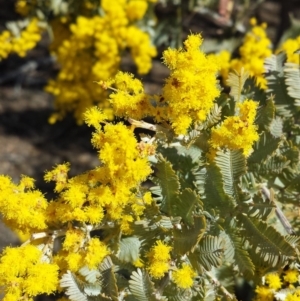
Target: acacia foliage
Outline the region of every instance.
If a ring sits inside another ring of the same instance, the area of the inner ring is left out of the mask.
[[[0,280],[7,294],[11,298],[11,282],[6,280],[9,275],[19,280],[19,295],[12,295],[17,300],[25,295],[29,298],[43,292],[53,292],[61,288],[72,301],[101,300],[213,300],[218,297],[234,299],[233,289],[234,277],[239,276],[258,282],[267,272],[280,269],[298,259],[299,247],[298,225],[283,218],[282,207],[298,203],[299,187],[299,147],[298,102],[300,98],[298,83],[300,78],[297,66],[285,63],[284,56],[271,57],[266,63],[268,90],[259,90],[245,72],[230,75],[231,93],[218,96],[204,122],[191,122],[186,135],[178,135],[169,121],[163,120],[157,125],[150,125],[146,122],[128,119],[135,126],[153,130],[153,136],[142,135],[139,144],[125,125],[98,124],[91,143],[99,149],[101,165],[83,175],[68,179],[66,166],[47,174],[46,179],[56,181],[58,197],[47,206],[41,202],[42,196],[34,193],[33,186],[29,179],[23,179],[19,185],[12,187],[7,178],[2,176],[0,186],[1,196],[0,207],[4,220],[14,228],[22,229],[22,221],[5,211],[15,192],[25,200],[40,200],[34,205],[37,213],[46,216],[43,225],[31,223],[27,230],[32,236],[26,244],[35,246],[41,250],[43,256],[33,261],[29,257],[24,268],[28,273],[13,275],[6,269],[13,256],[8,249],[2,254]],[[253,118],[248,98],[259,102],[254,123],[258,138],[254,141],[251,152],[236,148],[234,144],[212,145],[211,138],[214,129],[222,128],[226,120],[232,120],[244,127],[241,136]],[[47,291],[28,289],[32,282],[30,275],[37,261],[58,266],[57,288],[50,287]],[[53,240],[61,240],[61,249],[53,250]],[[90,124],[95,113],[103,114],[96,110],[87,114]],[[26,204],[25,212],[32,210],[32,204]],[[250,117],[243,111],[248,104]],[[274,222],[274,213],[281,217]],[[138,169],[138,164],[143,165],[143,171]],[[164,100],[167,108],[170,100]]]

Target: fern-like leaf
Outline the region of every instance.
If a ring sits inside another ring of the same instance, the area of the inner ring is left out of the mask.
[[[118,256],[121,261],[129,262],[133,262],[136,261],[139,256],[139,251],[141,244],[141,242],[138,237],[130,236],[132,237],[126,237],[120,240],[120,248]]]
[[[113,268],[112,266],[111,268],[107,269],[106,270],[102,272],[103,288],[103,293],[106,296],[110,297],[110,300],[116,301],[120,300],[118,298],[119,293],[118,292],[117,282]]]
[[[251,166],[253,163],[257,163],[261,164],[262,163],[270,156],[272,156],[275,151],[278,147],[281,140],[280,138],[276,138],[271,135],[270,133],[265,132],[260,135],[260,137],[259,141],[255,143],[253,148],[254,150],[250,157],[248,158],[248,162],[249,170],[251,170]]]
[[[281,266],[286,263],[287,259],[293,257],[296,253],[294,248],[287,242],[283,236],[272,227],[267,225],[265,222],[256,219],[252,219],[244,214],[239,214],[237,217],[239,222],[243,227],[242,233],[243,237],[248,240],[250,244],[259,255],[265,261],[270,265],[274,267],[277,266]]]
[[[154,294],[155,290],[153,285],[147,272],[140,270],[142,269],[137,269],[137,271],[134,271],[131,276],[129,282],[129,287],[131,292],[136,299],[140,301],[155,301],[157,300]]]
[[[207,120],[205,122],[202,127],[206,129],[211,127],[218,123],[221,119],[222,107],[221,107],[216,104],[214,104],[213,108],[211,110],[209,115],[207,116]]]
[[[275,114],[275,104],[272,96],[268,100],[267,98],[266,104],[260,107],[257,112],[257,116],[255,122],[258,126],[259,128],[259,132],[261,132],[265,130],[269,130],[269,127],[271,123],[274,118]]]
[[[174,200],[177,196],[179,191],[180,185],[178,177],[172,167],[171,163],[169,162],[161,156],[160,156],[157,164],[156,165],[157,170],[156,175],[157,182],[161,188],[162,201],[161,208],[162,211],[169,215],[172,215],[173,208],[174,204]]]
[[[193,252],[195,248],[196,247],[203,236],[206,230],[206,220],[204,216],[196,216],[198,217],[194,217],[194,222],[192,226],[184,225],[183,224],[181,229],[174,229],[173,233],[174,235],[174,251],[178,254],[184,255],[185,254],[189,252]]]
[[[88,301],[87,295],[84,291],[85,283],[77,278],[76,276],[69,271],[62,276],[62,277],[60,281],[60,285],[61,287],[66,289],[66,293],[71,301]]]
[[[222,238],[213,236],[207,235],[201,241],[199,245],[199,249],[197,250],[197,254],[199,254],[199,261],[203,266],[206,270],[211,270],[212,267],[219,267],[222,263],[223,256],[225,249],[224,250],[225,243],[223,239]]]
[[[281,77],[283,77],[284,71],[283,65],[286,60],[286,54],[283,52],[282,52],[277,55],[272,55],[266,59],[264,64],[264,68],[267,74],[267,75],[273,72],[274,72],[280,76]]]
[[[84,276],[86,281],[89,283],[94,283],[98,281],[100,281],[100,277],[101,275],[99,271],[97,270],[90,270],[86,265],[79,270],[80,275]]]
[[[230,94],[234,99],[237,102],[239,102],[241,98],[241,95],[243,87],[246,81],[249,76],[249,74],[242,68],[240,72],[240,73],[234,70],[233,72],[229,73],[227,84],[231,89]]]
[[[283,69],[283,64],[286,59],[286,55],[284,53],[280,53],[277,55],[273,55],[266,59],[265,63],[266,77],[268,85],[267,93],[274,96],[276,106],[276,110],[277,114],[283,117],[289,117],[293,116],[293,111],[294,101],[292,97],[288,94],[287,87],[285,81]]]
[[[282,136],[283,132],[283,123],[281,118],[279,117],[275,117],[277,118],[273,119],[270,125],[269,130],[270,128],[270,133],[276,138],[280,138]]]
[[[237,194],[237,189],[236,185],[237,185],[239,181],[239,177],[246,172],[246,160],[244,156],[241,151],[233,150],[235,151],[218,152],[215,159],[216,165],[220,168],[224,183],[224,189],[227,194],[237,199],[238,192]]]
[[[179,196],[178,194],[178,198],[175,211],[175,216],[180,216],[183,220],[185,222],[190,225],[192,225],[194,221],[193,216],[194,210],[196,206],[202,208],[202,202],[200,201],[200,197],[193,191],[189,188],[186,188]]]
[[[270,199],[265,197],[264,195],[260,194],[259,195],[255,194],[253,197],[251,205],[246,213],[249,216],[254,217],[261,220],[266,220],[267,218],[274,210],[276,206],[275,205]]]
[[[204,186],[205,190],[205,194],[203,194],[203,198],[205,197],[205,201],[203,200],[204,206],[204,210],[208,211],[211,209],[215,210],[217,208],[222,208],[224,214],[225,213],[233,209],[235,205],[231,201],[228,195],[225,193],[223,183],[222,175],[219,167],[214,164],[209,164],[206,169]]]
[[[164,289],[164,294],[168,299],[166,300],[171,301],[191,301],[193,296],[192,291],[189,289],[181,289],[173,283],[171,281],[168,286]]]
[[[299,65],[292,63],[285,63],[284,69],[285,77],[285,82],[287,86],[288,95],[294,99],[294,105],[298,107],[300,107],[300,74]]]
[[[237,233],[231,229],[227,232],[227,233],[230,238],[230,240],[231,244],[234,249],[234,255],[235,263],[238,267],[240,271],[247,279],[251,279],[254,275],[255,267],[251,259],[249,254],[245,248],[241,238]]]

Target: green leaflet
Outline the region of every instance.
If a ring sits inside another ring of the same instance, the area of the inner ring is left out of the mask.
[[[155,297],[154,292],[155,292],[153,284],[151,281],[147,272],[140,270],[142,269],[137,269],[137,271],[134,271],[131,276],[129,282],[129,288],[131,292],[136,299],[136,300],[143,301],[154,301],[159,300]]]
[[[112,299],[110,300],[118,301],[118,297],[119,293],[118,289],[117,282],[114,271],[114,267],[112,265],[104,270],[103,270],[101,274],[102,276],[102,280],[103,286],[102,284],[103,289],[103,293],[108,297]],[[103,266],[103,263],[100,265]]]
[[[60,281],[60,285],[61,287],[66,289],[66,293],[70,299],[70,300],[75,301],[86,301],[88,300],[88,296],[85,290],[87,287],[87,291],[91,294],[89,295],[91,296],[99,295],[101,292],[101,287],[98,285],[95,286],[93,290],[92,289],[91,285],[79,279],[79,278],[69,271],[63,275],[63,276]]]
[[[164,295],[168,298],[168,301],[189,301],[192,299],[193,295],[191,289],[181,289],[179,288],[171,282],[169,284],[164,291]]]
[[[268,157],[266,161],[262,164],[256,163],[251,165],[251,171],[262,176],[278,175],[282,173],[283,169],[284,169],[290,165],[290,161],[284,156],[270,156],[272,157]]]
[[[285,83],[287,86],[288,95],[294,99],[294,104],[296,107],[300,107],[300,88],[299,84],[300,80],[300,74],[299,65],[292,63],[285,63],[284,67],[285,79]]]
[[[267,198],[261,194],[260,195],[256,194],[252,197],[252,201],[253,201],[249,207],[245,212],[248,216],[254,217],[261,220],[267,220],[268,217],[274,209],[276,207],[274,203],[268,198]]]
[[[176,252],[176,254],[180,254],[183,255],[189,252],[193,252],[206,231],[206,220],[204,216],[197,216],[195,217],[194,218],[194,222],[192,226],[185,225],[183,224],[181,225],[181,229],[175,229],[173,230],[174,240],[174,252]]]
[[[208,115],[206,120],[204,124],[200,126],[202,127],[200,128],[205,128],[203,129],[209,128],[213,126],[218,123],[221,119],[222,107],[217,105],[218,104],[214,104],[213,108],[211,110],[210,114]],[[224,96],[222,93],[220,97],[223,97],[224,99]]]
[[[243,214],[239,214],[237,217],[239,224],[243,226],[241,233],[249,243],[251,247],[263,260],[273,267],[278,266],[278,267],[282,266],[287,263],[288,258],[293,258],[296,254],[295,248],[291,244],[286,241],[284,237],[271,226],[268,226],[265,222],[255,219],[250,219],[247,215]]]
[[[268,74],[269,76],[272,72],[273,73],[281,77],[283,76],[283,65],[286,60],[286,54],[283,52],[282,52],[277,55],[272,55],[268,58],[265,60],[265,64],[264,66],[267,74],[266,78],[268,79]]]
[[[274,118],[275,114],[275,105],[274,101],[272,97],[269,97],[269,99],[267,99],[266,104],[261,105],[258,109],[257,114],[257,116],[255,122],[258,126],[259,130],[259,132],[261,132],[265,130],[269,131],[269,127]]]
[[[201,157],[203,152],[199,146],[195,143],[188,147],[177,145],[173,147],[169,148],[161,148],[160,151],[163,155],[166,160],[170,162],[174,171],[178,177],[179,182],[182,189],[187,188],[194,188],[194,183],[195,179],[194,177],[193,170],[203,164],[201,161]],[[196,140],[200,139],[200,137]]]
[[[162,202],[161,205],[161,210],[167,214],[171,216],[174,209],[174,199],[176,199],[179,192],[180,185],[178,177],[172,167],[171,163],[167,161],[161,155],[157,164],[156,165],[157,170],[156,175],[157,181],[156,181],[159,185],[161,189]]]
[[[156,166],[157,168],[156,178],[155,181],[160,186],[152,187],[151,191],[155,194],[159,196],[159,200],[161,200],[161,210],[168,215],[173,217],[180,216],[186,224],[192,225],[194,221],[193,218],[195,208],[202,209],[202,203],[198,195],[190,188],[186,188],[180,191],[180,184],[171,163],[160,157],[159,161]],[[178,151],[184,151],[184,153],[189,155],[190,159],[198,160],[198,150],[194,151],[193,148],[187,149],[181,147]],[[190,176],[194,177],[194,175],[190,172]]]
[[[215,161],[216,164],[220,169],[222,175],[223,181],[224,190],[226,194],[237,199],[238,195],[237,190],[237,185],[239,181],[240,176],[242,176],[246,171],[246,160],[244,155],[239,151],[233,150],[235,151],[229,151],[223,152],[219,151],[216,156]]]
[[[100,280],[100,276],[101,276],[100,272],[97,270],[91,270],[86,266],[85,266],[79,270],[80,275],[84,276],[85,280],[90,283],[94,283]]]
[[[183,221],[187,223],[188,225],[192,225],[194,223],[194,219],[193,218],[195,206],[201,207],[202,209],[202,202],[200,201],[200,197],[195,192],[188,188],[184,190],[183,191],[183,192],[178,195],[174,212],[174,216],[178,216],[182,217]]]
[[[277,117],[273,119],[271,123],[269,128],[270,130],[270,134],[276,138],[281,138],[283,134],[283,123],[281,118],[277,116]]]
[[[288,93],[287,87],[285,82],[284,73],[284,62],[286,59],[285,53],[281,53],[277,55],[273,55],[265,60],[266,77],[268,85],[267,93],[270,95],[274,95],[274,98],[276,106],[276,114],[277,114],[283,117],[289,117],[293,116],[294,101],[292,97]]]
[[[259,141],[255,143],[253,147],[254,151],[253,152],[248,159],[249,170],[251,170],[251,165],[254,163],[258,163],[260,164],[264,162],[268,157],[272,156],[277,149],[281,140],[281,138],[277,138],[273,137],[270,133],[266,132],[263,132],[260,136],[260,137]]]
[[[222,264],[223,256],[225,249],[224,250],[225,245],[225,241],[220,237],[213,236],[207,235],[201,241],[197,250],[197,254],[200,255],[198,259],[202,266],[207,270],[211,270],[212,267],[218,267]]]
[[[121,261],[129,262],[133,262],[137,260],[139,256],[140,246],[141,246],[141,242],[137,237],[131,236],[133,237],[126,237],[120,240],[120,249],[119,254],[118,256]]]
[[[235,70],[229,74],[227,82],[227,85],[230,86],[231,90],[230,89],[230,94],[234,99],[237,102],[241,101],[241,96],[243,87],[249,75],[243,68],[240,73],[236,72]]]
[[[245,249],[244,244],[239,232],[233,229],[231,229],[225,233],[229,234],[228,235],[231,244],[231,248],[235,249],[234,250],[234,261],[237,265],[239,269],[239,270],[247,279],[251,279],[254,275],[255,267],[253,263],[247,250]]]
[[[234,208],[235,204],[225,192],[224,189],[223,180],[220,168],[214,164],[209,164],[206,169],[204,173],[198,175],[205,179],[204,180],[204,193],[202,197],[203,204],[204,210],[210,211],[211,210],[218,210],[218,211],[222,208],[224,215],[227,211],[231,211]],[[198,182],[201,179],[199,178]]]

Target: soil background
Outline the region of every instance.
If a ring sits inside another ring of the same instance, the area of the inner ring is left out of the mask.
[[[90,143],[92,129],[85,126],[77,126],[71,116],[54,125],[50,125],[47,120],[53,110],[53,97],[43,91],[43,87],[49,79],[55,77],[58,67],[50,56],[47,49],[49,39],[45,36],[36,48],[30,52],[26,58],[20,58],[16,56],[11,56],[0,63],[0,174],[8,175],[17,183],[23,173],[36,179],[36,185],[50,200],[53,196],[53,185],[43,181],[44,171],[51,169],[54,165],[65,162],[71,162],[71,170],[70,175],[76,175],[94,167],[99,163],[97,156]],[[245,25],[251,16],[256,16],[260,22],[264,21],[268,23],[268,34],[274,43],[278,42],[282,34],[290,25],[289,17],[291,13],[300,20],[300,0],[289,1],[263,1],[245,14]],[[205,38],[220,37],[224,28],[217,20],[204,15],[198,15],[191,18],[185,22],[185,28],[189,33],[189,28],[194,32],[201,32]],[[161,64],[160,55],[154,61],[151,73],[143,78],[147,91],[153,93],[159,93],[167,73],[166,68]],[[14,12],[14,0],[0,0],[0,31],[4,29],[5,22],[13,20],[18,16]],[[0,222],[0,250],[5,246],[19,244],[19,239]],[[158,7],[158,18],[163,19],[172,12],[172,8]],[[124,68],[132,68],[126,58],[123,64]],[[236,1],[235,5],[242,5],[243,1]],[[231,14],[228,19],[235,17]]]

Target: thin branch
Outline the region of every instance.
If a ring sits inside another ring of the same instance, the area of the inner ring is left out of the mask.
[[[270,191],[266,186],[262,186],[261,188],[262,192],[266,198],[267,197],[275,206],[275,212],[277,217],[284,228],[288,234],[293,235],[295,235],[296,234],[288,220],[282,211],[275,202],[274,197],[274,193],[272,189]]]
[[[236,300],[236,297],[230,293],[228,291],[218,280],[207,271],[205,273],[207,277],[208,277],[212,284],[216,286],[216,287],[222,291],[222,292],[226,297],[227,298],[231,300]]]

